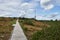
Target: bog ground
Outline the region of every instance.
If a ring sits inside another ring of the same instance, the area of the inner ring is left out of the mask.
[[[51,21],[45,20],[42,21],[42,20],[37,21],[39,20],[25,18],[19,18],[19,22],[28,40],[60,40],[60,21],[56,21],[58,20],[54,21],[50,20]],[[0,40],[7,40],[11,37],[11,33],[14,27],[15,26],[11,26],[16,23],[16,19],[18,18],[7,18],[1,17],[0,20]]]

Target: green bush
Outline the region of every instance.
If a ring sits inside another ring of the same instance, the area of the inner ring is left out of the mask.
[[[52,23],[50,28],[46,28],[42,29],[44,30],[38,31],[32,35],[32,39],[30,40],[60,40],[60,25],[59,24],[60,22],[52,22],[54,23],[50,22],[51,23]]]
[[[26,21],[25,23],[29,25],[33,25],[34,24],[30,21]]]
[[[29,29],[25,27],[24,26],[23,30],[26,31]]]
[[[31,20],[24,20],[24,24],[26,24],[34,26],[33,21]]]

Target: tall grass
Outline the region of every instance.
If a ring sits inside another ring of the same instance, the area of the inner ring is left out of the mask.
[[[21,23],[34,26],[33,21],[30,19],[20,19],[20,23]]]
[[[32,36],[31,40],[60,40],[60,23],[59,25],[60,21],[52,21],[54,22],[51,21],[49,22],[43,22],[49,24],[52,26],[48,28],[44,28],[43,30],[38,31],[32,35]]]

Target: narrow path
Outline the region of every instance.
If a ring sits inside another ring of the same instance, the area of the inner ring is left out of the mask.
[[[26,36],[25,36],[23,31],[17,19],[13,32],[10,40],[27,40]]]

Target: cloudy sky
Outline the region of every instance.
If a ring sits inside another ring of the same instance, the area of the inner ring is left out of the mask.
[[[53,20],[57,19],[60,20],[60,0],[0,0],[0,17],[17,17],[24,16],[30,18],[34,18],[35,16],[35,12],[36,14],[36,19],[46,20],[55,19]]]

